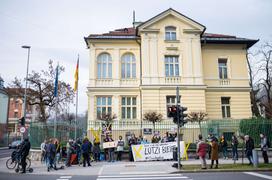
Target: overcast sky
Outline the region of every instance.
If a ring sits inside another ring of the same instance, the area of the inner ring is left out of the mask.
[[[81,113],[87,110],[87,100],[86,89],[88,81],[88,67],[89,57],[83,37],[87,36],[91,33],[100,33],[119,28],[132,26],[132,11],[136,10],[136,21],[144,21],[171,7],[176,10],[206,26],[207,28],[206,32],[226,34],[249,38],[258,39],[262,41],[271,41],[272,37],[272,0],[174,0],[139,0],[135,1],[129,0],[50,0],[43,1],[30,0],[0,0],[0,74],[4,79],[6,85],[12,81],[16,76],[22,79],[25,77],[26,69],[27,51],[21,48],[22,45],[31,45],[30,70],[38,71],[45,68],[49,59],[58,62],[66,68],[66,72],[59,77],[73,85],[77,54],[80,54],[79,87],[79,112]],[[71,105],[70,109],[75,109]]]

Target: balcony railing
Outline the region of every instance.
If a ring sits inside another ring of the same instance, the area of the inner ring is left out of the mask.
[[[139,85],[139,80],[137,79],[121,79],[120,82],[121,86],[134,85]]]
[[[113,79],[97,79],[96,81],[96,85],[99,86],[106,86],[113,85]]]
[[[165,84],[174,84],[181,83],[181,77],[179,76],[174,76],[172,77],[165,77]]]
[[[223,86],[228,85],[230,85],[230,80],[228,79],[220,79],[219,82],[219,84]]]

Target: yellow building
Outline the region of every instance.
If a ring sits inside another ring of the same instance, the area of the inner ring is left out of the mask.
[[[92,34],[84,38],[90,53],[89,67],[88,100],[88,122],[96,121],[104,113],[114,113],[117,117],[117,121],[141,121],[145,112],[150,111],[156,111],[163,114],[164,119],[167,119],[167,107],[176,103],[175,93],[176,86],[180,86],[181,104],[188,107],[188,111],[203,111],[208,113],[208,119],[235,119],[248,118],[252,116],[251,108],[249,80],[247,70],[246,53],[248,48],[255,44],[258,40],[247,39],[226,35],[205,33],[206,27],[171,8],[142,23],[133,23],[135,27],[119,29],[102,34]]]

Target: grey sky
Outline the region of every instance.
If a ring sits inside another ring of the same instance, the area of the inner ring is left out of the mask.
[[[25,44],[31,46],[30,70],[39,70],[45,68],[49,59],[51,59],[65,66],[66,71],[60,78],[73,84],[77,55],[80,54],[79,109],[80,112],[87,110],[87,101],[86,88],[88,81],[88,65],[89,57],[83,37],[93,33],[100,33],[119,28],[132,26],[132,11],[136,10],[136,21],[144,21],[171,7],[176,10],[199,22],[207,27],[206,32],[228,34],[249,38],[260,39],[263,41],[268,41],[272,39],[272,0],[200,0],[140,0],[134,1],[122,0],[100,0],[96,1],[92,0],[48,0],[44,1],[30,0],[0,0],[0,74],[5,80],[7,85],[16,76],[20,78],[24,78],[26,69],[26,62],[27,54],[26,50],[20,47]]]

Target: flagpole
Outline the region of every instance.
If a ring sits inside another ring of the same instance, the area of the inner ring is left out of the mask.
[[[76,87],[77,85],[76,92],[76,107],[75,122],[75,135],[74,139],[76,140],[77,136],[77,123],[78,109],[78,86],[79,72],[79,54],[78,54],[77,69],[77,80],[76,84],[77,82]]]
[[[56,138],[57,124],[56,126],[57,122],[56,124],[57,118],[58,104],[58,73],[59,63],[58,63],[56,71],[55,87],[54,92],[54,96],[56,97],[55,112],[54,127],[54,138]]]

